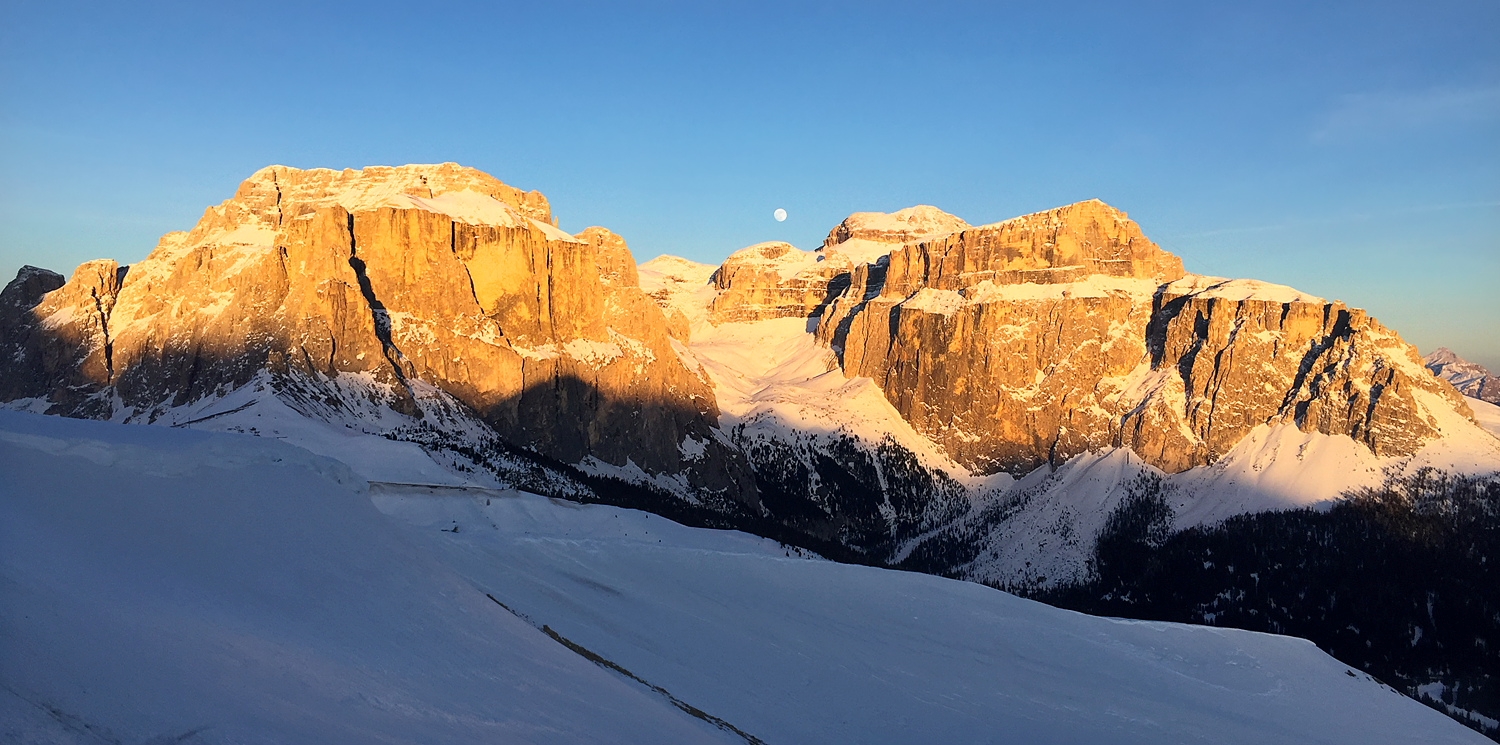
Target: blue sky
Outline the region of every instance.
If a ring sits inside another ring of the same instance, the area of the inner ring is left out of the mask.
[[[640,260],[668,252],[712,263],[748,244],[778,238],[811,249],[846,213],[932,203],[977,224],[1097,196],[1127,211],[1193,271],[1274,281],[1364,307],[1426,352],[1442,344],[1500,371],[1500,42],[1500,3],[777,4],[773,3],[281,4],[80,4],[7,0],[0,4],[0,271],[8,276],[24,262],[65,272],[89,257],[139,261],[167,231],[190,228],[204,208],[229,197],[241,179],[268,163],[332,168],[454,160],[549,196],[565,230],[601,224],[624,235]],[[777,206],[791,213],[784,224],[770,218]]]

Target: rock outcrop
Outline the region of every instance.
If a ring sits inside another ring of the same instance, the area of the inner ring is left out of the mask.
[[[846,286],[852,264],[842,255],[803,251],[781,241],[754,245],[732,254],[713,274],[712,283],[717,292],[709,310],[712,323],[741,322],[784,317],[809,317],[818,314],[831,298]]]
[[[913,242],[943,237],[970,227],[964,220],[930,205],[917,205],[891,213],[859,212],[851,214],[830,232],[822,245],[825,250],[842,245],[846,252],[861,248],[863,244],[872,244],[876,247],[886,247],[884,253],[888,253],[891,247]]]
[[[853,214],[832,230],[819,251],[803,251],[783,242],[761,243],[741,250],[728,257],[711,278],[717,292],[709,308],[712,323],[755,321],[783,317],[814,317],[847,288],[854,269],[865,264],[882,264],[890,253],[906,243],[946,235],[969,226],[964,221],[934,207],[922,205],[891,213],[863,212]]]
[[[1500,405],[1500,376],[1495,376],[1485,367],[1465,360],[1448,348],[1444,347],[1423,358],[1424,365],[1435,375],[1451,384],[1464,395]]]
[[[1172,472],[1215,461],[1258,425],[1286,423],[1308,432],[1350,436],[1379,456],[1409,455],[1440,434],[1442,426],[1432,415],[1444,409],[1472,418],[1467,406],[1451,387],[1422,374],[1417,350],[1363,311],[1265,283],[1193,277],[1166,285],[1156,296],[1148,336],[1152,369],[1165,387],[1144,390],[1139,402],[1124,417],[1120,440],[1155,465]]]
[[[49,397],[53,413],[150,419],[167,408],[234,389],[261,374],[301,381],[364,381],[395,410],[422,418],[424,397],[440,394],[470,410],[508,442],[566,463],[594,462],[686,477],[693,487],[754,509],[757,501],[740,459],[715,434],[717,411],[710,386],[684,365],[672,348],[664,316],[638,288],[634,262],[623,239],[598,227],[573,236],[558,229],[543,195],[516,189],[473,169],[446,164],[337,171],[269,166],[245,181],[232,199],[208,210],[192,232],[168,234],[148,258],[127,270],[107,261],[86,263],[59,289],[48,276],[24,273],[6,289],[6,343],[22,353],[0,362],[0,379],[25,381],[5,389],[5,398]]]
[[[1180,259],[1158,248],[1124,213],[1093,200],[905,246],[892,253],[887,266],[863,265],[854,269],[850,288],[829,305],[817,334],[839,352],[847,375],[872,377],[906,419],[960,462],[977,471],[1022,473],[1091,450],[1124,445],[1169,473],[1213,462],[1260,424],[1292,423],[1308,431],[1352,436],[1380,455],[1409,453],[1437,435],[1438,425],[1427,415],[1431,404],[1469,413],[1457,393],[1423,373],[1413,348],[1362,312],[1266,283],[1186,277]]]

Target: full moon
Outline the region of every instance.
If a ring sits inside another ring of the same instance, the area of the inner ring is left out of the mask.
[[[787,217],[787,213],[785,209],[777,208],[773,214],[774,218],[779,222],[785,221]]]

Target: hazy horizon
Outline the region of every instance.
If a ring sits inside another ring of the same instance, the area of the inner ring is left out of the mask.
[[[932,204],[977,225],[1095,197],[1126,211],[1193,272],[1275,282],[1367,309],[1426,353],[1440,346],[1500,371],[1500,102],[1500,6],[1462,3],[1208,8],[1185,4],[1129,9],[1083,4],[1041,9],[822,5],[619,8],[578,4],[532,8],[365,6],[357,14],[334,6],[262,6],[250,11],[159,5],[139,8],[12,4],[0,16],[0,270],[7,280],[24,263],[68,273],[82,260],[105,257],[138,262],[166,232],[190,229],[204,209],[229,198],[240,181],[267,164],[337,168],[456,161],[547,196],[566,231],[601,224],[625,236],[639,262],[664,253],[714,263],[738,248],[772,239],[811,249],[848,213]]]

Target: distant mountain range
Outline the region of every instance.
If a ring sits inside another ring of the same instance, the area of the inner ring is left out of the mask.
[[[1465,396],[1482,400],[1494,404],[1500,404],[1500,378],[1492,374],[1485,367],[1464,360],[1445,346],[1424,357],[1424,363],[1434,374],[1450,383]]]
[[[337,170],[261,169],[187,233],[169,233],[145,260],[127,267],[106,259],[82,264],[69,277],[26,266],[0,295],[0,398],[8,407],[61,415],[275,436],[346,461],[370,482],[510,486],[553,496],[645,508],[691,524],[741,528],[847,561],[910,568],[1036,593],[1057,593],[1100,579],[1099,542],[1139,500],[1147,480],[1166,534],[1211,527],[1231,517],[1320,504],[1422,472],[1481,478],[1500,471],[1500,438],[1486,430],[1500,380],[1443,349],[1427,358],[1364,311],[1270,283],[1190,274],[1122,212],[1095,199],[979,227],[929,206],[849,216],[812,252],[777,242],[743,248],[717,267],[666,256],[638,265],[622,237],[597,226],[572,235],[558,229],[547,198],[455,164]]]

